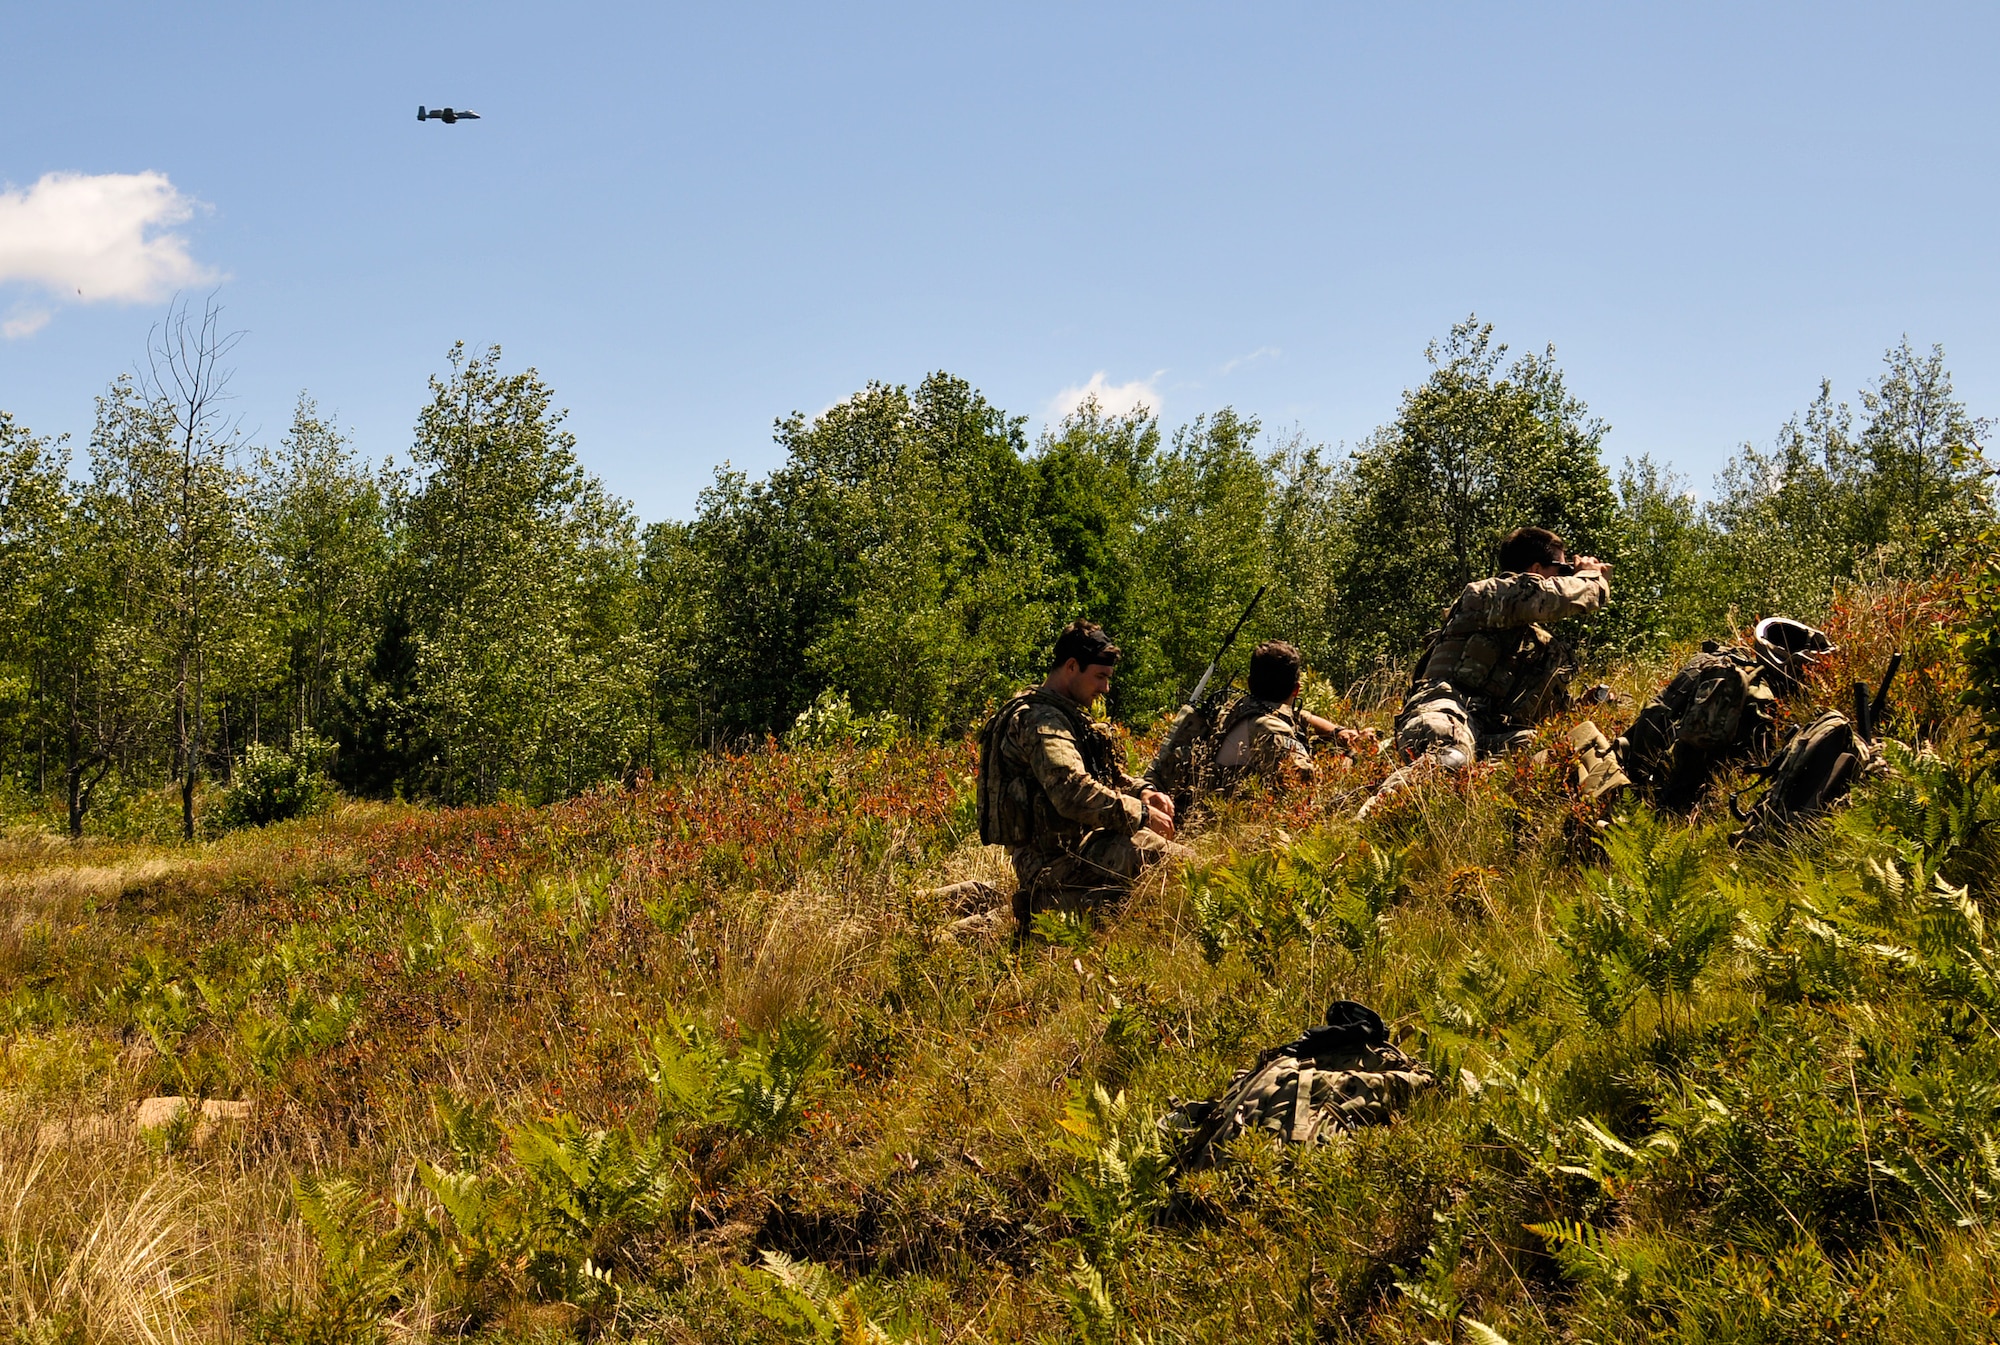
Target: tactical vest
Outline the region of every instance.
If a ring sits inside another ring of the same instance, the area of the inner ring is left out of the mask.
[[[1430,637],[1413,679],[1413,689],[1426,684],[1447,683],[1461,694],[1484,735],[1502,727],[1532,727],[1552,708],[1551,700],[1566,677],[1562,649],[1551,632],[1538,624],[1455,633],[1451,628],[1462,598],[1449,607],[1441,627]]]
[[[1434,1073],[1389,1043],[1384,1025],[1373,1011],[1350,1001],[1338,1001],[1328,1009],[1328,1026],[1311,1029],[1301,1039],[1266,1051],[1247,1069],[1238,1072],[1220,1100],[1185,1105],[1162,1123],[1185,1136],[1176,1161],[1185,1171],[1210,1166],[1222,1146],[1246,1131],[1261,1131],[1289,1143],[1324,1143],[1350,1129],[1385,1123],[1422,1091],[1436,1085]]]
[[[1264,700],[1246,694],[1237,698],[1212,733],[1206,748],[1199,778],[1201,790],[1209,792],[1231,788],[1245,775],[1247,769],[1244,765],[1222,766],[1219,760],[1222,747],[1233,732],[1254,720],[1272,712],[1289,713],[1283,703]]]
[[[1012,696],[982,728],[976,798],[981,843],[1013,847],[1031,845],[1065,825],[1032,770],[1006,762],[1003,748],[1019,716],[1035,703],[1058,709],[1070,729],[1087,773],[1112,789],[1119,788],[1116,741],[1104,729],[1087,719],[1069,699],[1034,687]]]

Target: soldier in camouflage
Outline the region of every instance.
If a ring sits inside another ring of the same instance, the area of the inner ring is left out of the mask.
[[[1063,632],[1054,646],[1050,672],[1042,685],[1014,695],[995,715],[982,732],[979,795],[982,841],[1007,846],[1018,880],[1013,909],[1020,934],[1026,934],[1035,913],[1049,909],[1072,911],[1101,907],[1123,896],[1146,868],[1186,851],[1172,844],[1175,828],[1173,800],[1124,772],[1116,740],[1087,711],[1108,689],[1121,652],[1095,624],[1079,620]]]
[[[1202,769],[1202,792],[1232,792],[1253,779],[1272,789],[1308,782],[1318,773],[1308,744],[1312,736],[1332,739],[1349,751],[1376,751],[1376,742],[1369,734],[1345,729],[1297,707],[1296,702],[1301,686],[1303,662],[1300,650],[1285,641],[1271,641],[1260,646],[1252,653],[1248,674],[1248,691],[1230,706],[1216,729]]]
[[[1470,583],[1446,613],[1418,661],[1411,688],[1396,720],[1396,745],[1408,763],[1388,778],[1370,805],[1405,785],[1418,765],[1434,763],[1455,769],[1531,742],[1535,726],[1566,699],[1569,670],[1548,624],[1598,611],[1608,601],[1610,565],[1588,556],[1569,561],[1562,538],[1545,528],[1527,527],[1513,531],[1500,543],[1498,576]]]

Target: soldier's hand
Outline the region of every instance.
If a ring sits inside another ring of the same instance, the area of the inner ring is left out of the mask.
[[[1141,797],[1150,809],[1146,828],[1160,834],[1163,839],[1172,840],[1175,835],[1174,801],[1167,795],[1158,791],[1146,790]]]
[[[1343,750],[1354,756],[1379,755],[1382,750],[1383,739],[1378,731],[1371,729],[1342,729],[1339,733],[1339,741]]]
[[[1613,568],[1612,564],[1591,556],[1577,557],[1572,563],[1577,573],[1581,574],[1594,572],[1602,574],[1608,578]]]

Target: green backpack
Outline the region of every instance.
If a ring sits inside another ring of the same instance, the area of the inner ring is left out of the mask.
[[[1830,710],[1791,732],[1768,763],[1753,772],[1761,779],[1730,798],[1731,812],[1746,825],[1731,838],[1736,843],[1765,838],[1826,814],[1845,800],[1856,782],[1886,769],[1874,742],[1886,706],[1889,689],[1901,664],[1901,654],[1892,655],[1879,687],[1871,697],[1865,683],[1854,684],[1854,717]],[[1762,792],[1746,810],[1739,804],[1742,796],[1756,790],[1761,782]]]
[[[1756,772],[1762,779],[1731,799],[1732,812],[1746,825],[1731,839],[1738,843],[1771,836],[1823,815],[1843,801],[1858,780],[1881,769],[1879,755],[1846,715],[1830,710],[1790,734],[1771,761]],[[1762,792],[1746,810],[1739,805],[1742,795],[1757,789],[1761,783]]]
[[[1224,706],[1219,697],[1210,696],[1198,704],[1183,704],[1148,767],[1144,777],[1150,786],[1173,799],[1178,815],[1190,807],[1216,743]]]
[[[1298,1040],[1264,1051],[1250,1067],[1237,1073],[1219,1100],[1185,1104],[1162,1120],[1162,1127],[1182,1137],[1175,1164],[1185,1172],[1211,1166],[1227,1142],[1248,1131],[1261,1131],[1288,1143],[1326,1143],[1345,1131],[1386,1122],[1422,1091],[1436,1085],[1434,1073],[1390,1044],[1382,1020],[1371,1009],[1352,1001],[1337,1001],[1328,1007],[1326,1025],[1310,1029]]]

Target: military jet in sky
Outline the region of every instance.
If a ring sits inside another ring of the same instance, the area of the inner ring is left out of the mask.
[[[454,124],[459,120],[480,119],[478,113],[467,110],[455,110],[449,107],[441,109],[427,109],[420,104],[418,114],[418,121],[440,120],[447,124]]]

